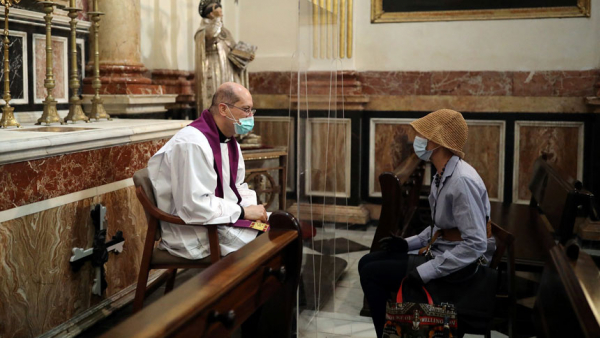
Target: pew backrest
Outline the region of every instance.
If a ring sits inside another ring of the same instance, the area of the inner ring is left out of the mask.
[[[302,238],[300,224],[290,214],[279,211],[272,214],[270,218],[271,229],[237,251],[225,257],[154,303],[148,306],[101,337],[153,338],[164,337],[227,337],[261,306],[271,299],[276,301],[278,311],[274,311],[269,318],[273,324],[260,332],[267,332],[260,337],[290,337],[292,316],[300,274],[302,255]]]
[[[585,338],[600,337],[600,281],[600,273],[589,255],[581,251],[576,261],[571,261],[567,256],[562,245],[556,245],[550,251],[550,257],[545,266],[535,303],[533,317],[538,336],[548,338],[561,337],[580,337]]]
[[[589,192],[583,189],[581,183],[577,181],[563,177],[545,160],[545,156],[542,156],[535,161],[531,180],[529,186],[532,196],[530,205],[537,208],[538,210],[547,220],[551,229],[557,236],[561,243],[564,243],[572,237],[575,220],[592,202],[593,195]]]
[[[382,238],[388,236],[392,232],[402,236],[406,234],[409,223],[418,207],[419,197],[424,175],[424,162],[413,153],[406,159],[392,172],[385,172],[379,175],[379,179],[382,195],[382,207],[379,222],[370,251],[376,251],[378,248],[378,241]]]

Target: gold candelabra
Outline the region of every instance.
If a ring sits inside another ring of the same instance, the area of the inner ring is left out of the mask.
[[[107,113],[103,105],[103,101],[100,97],[99,93],[101,86],[99,67],[99,45],[98,40],[100,21],[100,16],[105,14],[98,11],[98,0],[93,0],[93,12],[87,12],[93,22],[93,37],[94,59],[94,77],[92,83],[92,87],[95,91],[95,95],[92,99],[92,108],[89,117],[98,121],[99,119],[106,118],[107,120],[111,120],[110,116]]]
[[[79,74],[77,59],[78,55],[77,51],[76,34],[77,21],[78,13],[81,9],[75,7],[76,5],[75,0],[69,0],[69,7],[64,7],[69,13],[68,15],[71,19],[70,23],[71,31],[71,42],[70,46],[71,62],[71,68],[69,84],[69,88],[71,89],[72,93],[70,100],[69,114],[65,117],[64,122],[72,121],[73,122],[82,121],[89,122],[89,118],[84,113],[81,104],[81,100],[78,94],[78,91],[80,87]]]
[[[55,122],[64,123],[58,114],[57,109],[57,102],[53,96],[52,92],[55,87],[55,82],[53,72],[53,59],[52,44],[51,25],[55,3],[51,1],[39,1],[37,2],[43,6],[43,11],[46,15],[44,17],[46,24],[46,77],[44,81],[44,86],[47,91],[47,95],[45,101],[43,101],[44,107],[42,117],[37,121],[36,125],[40,125],[45,122],[48,125]]]
[[[0,127],[5,128],[13,126],[20,127],[20,124],[16,120],[14,116],[14,107],[11,107],[9,103],[11,99],[10,88],[9,73],[10,69],[9,64],[9,34],[8,23],[9,8],[14,3],[18,3],[22,0],[0,0],[0,3],[5,6],[4,31],[4,40],[3,38],[4,46],[4,93],[3,98],[6,104],[2,109],[3,113],[0,122]]]

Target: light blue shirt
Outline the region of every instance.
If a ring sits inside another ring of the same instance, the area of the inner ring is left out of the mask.
[[[473,167],[457,156],[453,156],[447,163],[439,188],[432,184],[429,200],[435,225],[432,233],[434,233],[439,229],[459,228],[463,241],[449,241],[439,237],[434,243],[431,250],[435,258],[417,267],[417,271],[425,283],[431,280],[446,276],[467,266],[483,256],[490,262],[495,249],[495,242],[493,236],[488,239],[486,227],[490,212],[490,204],[486,188],[481,178]],[[417,250],[429,244],[431,233],[431,227],[427,227],[420,234],[407,238],[410,254],[415,254]]]

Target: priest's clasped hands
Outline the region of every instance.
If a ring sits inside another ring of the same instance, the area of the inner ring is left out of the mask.
[[[256,221],[260,221],[267,222],[268,218],[266,210],[264,206],[262,205],[254,205],[252,206],[244,207],[244,219],[249,220]]]

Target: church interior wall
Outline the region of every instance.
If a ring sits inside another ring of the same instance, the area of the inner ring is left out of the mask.
[[[341,62],[344,76],[352,86],[336,89],[345,94],[345,115],[338,115],[337,144],[318,142],[310,155],[314,171],[330,171],[326,182],[315,178],[314,201],[333,201],[332,193],[340,193],[353,208],[368,202],[371,219],[378,219],[376,205],[381,203],[378,174],[393,170],[410,152],[407,134],[409,122],[439,108],[450,108],[463,112],[471,133],[466,145],[467,160],[480,172],[493,201],[527,203],[529,198],[527,186],[533,160],[542,153],[549,153],[560,174],[582,180],[585,187],[600,195],[600,179],[592,174],[600,171],[600,114],[586,99],[600,96],[600,0],[592,0],[591,18],[502,20],[376,24],[370,22],[370,0],[354,1],[354,56]],[[166,133],[149,137],[131,138],[122,147],[95,142],[92,150],[75,145],[63,146],[63,154],[46,154],[12,163],[0,161],[0,182],[5,189],[0,201],[0,272],[0,332],[0,337],[35,337],[127,289],[137,280],[146,220],[130,179],[171,136]],[[240,40],[258,46],[256,58],[250,65],[250,88],[258,111],[255,130],[274,146],[284,146],[304,131],[298,129],[298,122],[290,113],[290,87],[297,79],[290,75],[297,31],[309,37],[311,26],[299,25],[296,0],[223,0],[225,26]],[[194,35],[199,26],[198,0],[140,0],[140,57],[161,93],[187,95],[185,104],[159,108],[193,110]],[[19,120],[41,110],[44,62],[39,56],[44,48],[33,41],[44,34],[44,26],[14,23],[16,47],[10,57],[17,60],[17,68],[13,101]],[[94,230],[89,217],[89,206],[102,202],[108,209],[108,236],[121,229],[126,239],[124,253],[111,257],[106,265],[108,288],[103,299],[91,295],[93,272],[88,262],[79,272],[73,272],[66,258],[73,246],[92,247]],[[310,104],[316,114],[307,124],[314,140],[325,140],[328,129],[322,123],[327,114],[329,86],[322,83],[334,68],[332,60],[313,59],[307,66]],[[61,86],[58,108],[63,118],[68,108],[67,25],[63,12],[62,25],[54,30],[57,43],[55,66],[57,86]],[[78,43],[80,70],[90,59],[89,22],[82,22]],[[288,192],[295,192],[297,157],[289,156]],[[339,168],[324,167],[323,153],[335,153]],[[293,144],[290,152],[311,150],[308,144]],[[43,151],[63,145],[49,141]],[[340,100],[333,107],[342,108]]]

